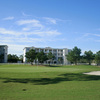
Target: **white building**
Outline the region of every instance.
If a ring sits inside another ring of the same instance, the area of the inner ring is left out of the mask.
[[[64,48],[63,49],[55,48],[48,47],[44,48],[32,47],[26,47],[22,50],[24,50],[24,55],[23,62],[25,62],[26,64],[27,60],[25,56],[26,52],[27,52],[31,49],[33,49],[37,52],[41,52],[42,51],[47,54],[50,52],[55,56],[55,58],[53,62],[53,63],[57,62],[55,63],[60,63],[59,60],[59,58],[62,58],[63,61],[61,62],[65,65],[69,64],[69,63],[66,58],[66,56],[68,53],[69,51],[70,53],[70,49]]]
[[[7,58],[8,50],[8,46],[6,45],[0,45],[0,63],[7,63]]]

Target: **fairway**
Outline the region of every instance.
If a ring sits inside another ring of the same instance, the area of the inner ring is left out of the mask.
[[[100,71],[100,67],[94,66],[85,65],[71,66],[40,66],[22,65],[0,65],[0,100],[100,100],[100,76],[92,75],[88,75],[82,74],[82,73],[94,71]]]

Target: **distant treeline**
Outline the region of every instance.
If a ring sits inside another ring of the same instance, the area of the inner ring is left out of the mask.
[[[77,63],[89,63],[87,64],[91,65],[91,63],[96,63],[98,66],[100,63],[100,51],[99,51],[95,53],[93,53],[90,49],[89,51],[85,51],[83,55],[81,53],[81,49],[77,47],[74,47],[68,54],[67,56],[66,54],[66,59],[71,63],[77,65]],[[27,62],[31,62],[32,65],[35,60],[37,62],[38,60],[38,63],[43,63],[43,62],[48,60],[49,62],[49,63],[53,61],[55,58],[55,56],[50,52],[47,54],[46,55],[43,51],[36,53],[35,50],[31,49],[30,51],[26,53]],[[8,54],[8,62],[13,63],[15,63],[19,61],[23,62],[23,55],[20,55],[19,57],[16,55],[14,55]],[[60,59],[59,57],[58,62],[63,63],[63,59],[61,57]]]
[[[97,64],[98,66],[100,63],[100,51],[99,51],[94,54],[91,50],[87,51],[86,50],[82,56],[81,53],[81,49],[76,47],[75,47],[67,54],[69,55],[66,55],[67,60],[70,61],[70,62],[75,64],[76,66],[78,62],[79,63],[89,63],[90,66],[92,62]]]

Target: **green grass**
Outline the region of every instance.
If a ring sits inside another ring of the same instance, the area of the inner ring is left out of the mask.
[[[44,66],[40,66],[22,65],[0,65],[0,100],[100,100],[100,76],[87,75],[81,74],[85,72],[96,71],[100,71],[100,67],[94,66],[83,65],[77,66],[50,66],[52,67]]]

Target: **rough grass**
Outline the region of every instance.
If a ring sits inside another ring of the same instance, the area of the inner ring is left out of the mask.
[[[100,67],[94,66],[86,66],[84,65],[78,66],[39,66],[21,65],[0,65],[0,100],[100,100],[100,76],[87,75],[81,74],[85,72],[96,71],[100,71]]]

